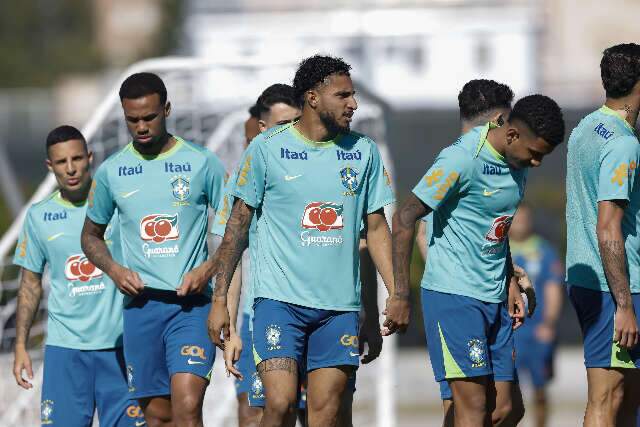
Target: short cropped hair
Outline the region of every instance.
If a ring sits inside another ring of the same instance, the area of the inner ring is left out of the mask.
[[[316,55],[305,59],[300,63],[293,81],[294,95],[300,104],[303,104],[304,94],[309,90],[313,89],[319,84],[325,81],[326,78],[334,74],[350,76],[351,66],[345,62],[342,58],[338,58],[329,56]]]
[[[259,117],[269,112],[272,106],[279,103],[284,103],[284,104],[294,108],[300,108],[299,102],[297,102],[294,92],[294,90],[292,86],[285,84],[273,84],[263,91],[256,103]]]
[[[161,104],[165,105],[167,98],[167,91],[163,81],[160,77],[153,73],[147,72],[143,72],[133,74],[125,79],[120,88],[119,93],[120,100],[129,99],[135,99],[154,94],[159,94]]]
[[[620,98],[629,94],[635,85],[640,79],[640,45],[633,43],[621,44],[610,47],[603,52],[603,56],[600,64],[602,83],[608,98]]]
[[[46,140],[46,147],[47,151],[53,145],[71,140],[81,140],[84,144],[86,150],[87,147],[86,140],[82,133],[76,128],[72,126],[68,125],[63,125],[57,127],[48,133]]]
[[[544,95],[534,94],[520,99],[513,107],[509,117],[509,121],[517,119],[525,123],[533,132],[537,136],[543,139],[552,146],[556,146],[564,140],[565,126],[563,118],[562,110],[554,100]]]
[[[514,97],[513,91],[506,85],[493,80],[483,79],[474,79],[466,83],[463,87],[458,96],[460,115],[463,120],[472,120],[496,108],[510,108]]]

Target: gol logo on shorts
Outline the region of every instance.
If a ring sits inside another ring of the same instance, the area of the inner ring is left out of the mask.
[[[188,346],[183,346],[181,349],[181,355],[186,356],[194,357],[198,357],[203,360],[206,360],[205,352],[203,348],[195,345],[191,346],[187,345]]]
[[[358,343],[358,337],[354,335],[350,335],[346,334],[340,338],[340,343],[344,346],[349,347],[353,347],[357,348],[359,344]]]
[[[136,405],[131,405],[127,407],[126,412],[127,416],[131,418],[141,418],[144,416],[141,407]]]

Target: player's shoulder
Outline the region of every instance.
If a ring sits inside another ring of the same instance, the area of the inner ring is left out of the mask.
[[[100,165],[97,170],[102,171],[108,170],[114,166],[117,168],[119,162],[125,160],[130,156],[132,156],[133,143],[130,142],[113,153],[106,158]]]
[[[55,198],[58,197],[58,190],[43,199],[32,204],[28,207],[26,215],[34,219],[40,217],[42,213],[47,211],[56,205]]]
[[[281,139],[287,137],[287,131],[295,124],[294,122],[284,123],[286,124],[277,125],[268,129],[256,136],[252,142],[270,143]]]

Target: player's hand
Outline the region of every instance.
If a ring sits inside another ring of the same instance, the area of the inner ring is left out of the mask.
[[[634,347],[638,343],[639,335],[638,325],[633,306],[623,309],[619,308],[616,310],[614,324],[614,340],[620,347],[630,349]]]
[[[528,275],[524,269],[520,266],[516,264],[513,264],[514,274],[517,280],[519,286],[521,290],[525,294],[527,298],[528,312],[528,317],[532,317],[535,311],[537,304],[535,289]]]
[[[359,344],[359,353],[362,357],[365,351],[365,344],[367,344],[367,354],[360,360],[364,364],[368,364],[377,358],[380,354],[382,349],[383,340],[377,319],[372,321],[366,320],[360,329],[358,340]]]
[[[121,292],[132,297],[139,295],[144,290],[144,284],[138,273],[128,269],[120,265],[116,265],[112,270],[110,277]]]
[[[515,330],[520,327],[524,323],[525,317],[525,306],[524,301],[520,292],[520,288],[515,277],[513,277],[510,282],[508,293],[508,310],[509,314],[513,321],[513,329]]]
[[[394,295],[388,297],[386,303],[386,308],[384,312],[386,316],[381,333],[384,336],[388,336],[396,332],[400,333],[404,333],[408,327],[411,309],[409,297],[404,298]]]
[[[34,387],[30,380],[32,381],[34,377],[31,358],[26,350],[23,346],[16,346],[14,354],[14,360],[13,373],[17,384],[21,387],[28,390]],[[26,371],[27,379],[23,378],[23,370]]]
[[[211,307],[208,319],[208,331],[211,341],[219,348],[224,351],[226,342],[230,340],[230,318],[227,306],[227,301],[226,297],[216,296]]]
[[[555,333],[553,327],[545,323],[540,323],[535,329],[535,336],[538,341],[545,343],[551,343],[555,338]]]
[[[184,275],[180,286],[176,290],[178,296],[186,296],[192,294],[199,294],[203,292],[210,280],[211,276],[209,274],[207,264],[202,264]]]
[[[242,341],[239,336],[235,333],[230,333],[230,339],[224,343],[224,354],[225,368],[228,376],[231,374],[238,379],[240,380],[244,379],[241,373],[234,365],[239,359],[242,351]]]

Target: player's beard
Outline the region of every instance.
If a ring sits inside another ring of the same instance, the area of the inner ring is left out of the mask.
[[[320,112],[319,115],[321,121],[327,130],[331,135],[336,134],[345,134],[350,132],[350,122],[345,126],[341,126],[337,121],[332,113],[326,112]]]

